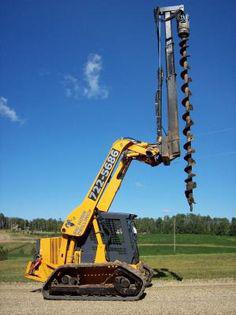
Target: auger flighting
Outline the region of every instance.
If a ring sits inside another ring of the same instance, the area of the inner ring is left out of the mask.
[[[189,78],[188,71],[190,68],[188,62],[188,57],[190,57],[187,53],[188,43],[190,30],[189,27],[189,17],[182,12],[178,16],[177,20],[178,30],[178,34],[181,40],[179,46],[180,44],[180,53],[182,57],[180,60],[180,64],[183,68],[183,71],[181,73],[181,78],[185,81],[181,87],[182,92],[184,93],[184,97],[181,104],[185,107],[185,112],[182,117],[186,124],[183,133],[186,137],[186,142],[183,147],[187,151],[184,158],[187,162],[187,165],[184,170],[189,176],[185,179],[186,187],[185,194],[187,199],[190,206],[190,210],[192,211],[193,205],[195,203],[193,195],[193,189],[196,188],[196,182],[193,181],[194,173],[192,173],[192,168],[196,163],[192,156],[195,151],[191,144],[193,137],[191,131],[191,127],[193,124],[190,113],[193,109],[191,102],[190,104],[191,91],[188,84],[192,82],[191,76]]]
[[[186,136],[186,141],[183,147],[187,152],[184,157],[187,164],[184,170],[188,175],[185,180],[186,186],[185,193],[191,212],[195,203],[193,195],[193,189],[196,188],[196,183],[192,180],[195,175],[192,171],[195,161],[192,157],[192,155],[195,151],[192,147],[193,136],[191,132],[191,127],[193,124],[190,113],[194,109],[190,101],[191,93],[189,86],[189,84],[192,80],[189,76],[188,71],[190,68],[188,62],[189,55],[187,53],[188,43],[190,31],[189,24],[189,18],[187,14],[185,14],[183,5],[179,5],[177,6],[160,8],[158,6],[154,11],[154,17],[156,26],[158,46],[158,86],[155,99],[157,127],[157,141],[160,145],[164,160],[167,155],[171,159],[180,155],[179,142],[177,93],[176,88],[176,78],[174,56],[174,39],[172,29],[172,20],[176,19],[177,25],[177,30],[180,41],[180,64],[183,69],[181,72],[181,77],[184,81],[181,87],[184,96],[182,103],[185,109],[185,113],[181,116],[185,122],[185,126],[182,133]],[[162,95],[163,81],[164,77],[166,78],[167,98],[168,124],[168,132],[166,136],[162,137],[162,132],[163,128],[162,123]],[[162,26],[164,23],[165,35],[165,53],[166,69],[164,74],[162,63]]]

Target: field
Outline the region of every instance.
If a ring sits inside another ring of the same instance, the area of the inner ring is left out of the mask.
[[[203,235],[181,234],[176,235],[176,245],[175,254],[215,254],[232,253],[236,253],[236,237],[225,236]],[[173,239],[173,235],[169,234],[151,234],[149,235],[139,235],[139,248],[141,256],[166,255],[174,255]]]
[[[184,280],[180,282],[172,280],[164,274],[159,274],[158,281],[154,282],[152,287],[145,290],[146,295],[144,299],[133,303],[98,301],[93,302],[87,301],[44,301],[40,292],[31,291],[41,287],[41,283],[37,283],[27,280],[23,276],[27,262],[32,256],[36,236],[27,236],[20,234],[14,234],[0,231],[0,245],[8,251],[8,259],[0,262],[0,296],[1,314],[46,314],[50,313],[69,314],[78,314],[78,308],[82,314],[138,314],[164,314],[208,314],[235,314],[236,304],[236,237],[197,235],[176,235],[176,251],[173,253],[173,235],[139,235],[139,248],[141,259],[154,268],[167,268],[182,276]]]
[[[139,248],[141,259],[149,264],[154,268],[167,268],[182,275],[186,279],[202,279],[225,278],[236,278],[236,237],[204,235],[176,235],[176,250],[174,254],[173,249],[173,235],[158,235],[139,235]],[[0,281],[6,282],[9,281],[27,281],[23,276],[25,267],[27,262],[32,256],[36,236],[26,236],[22,234],[13,234],[0,231],[0,243],[4,248],[8,250],[8,259],[0,262]]]
[[[186,245],[192,244],[199,245],[206,244],[204,245],[231,246],[235,246],[236,248],[236,236],[220,236],[212,235],[190,234],[177,234],[176,237],[176,241],[177,245],[180,244],[188,244]],[[139,244],[173,244],[173,234],[142,234],[144,235],[139,235],[138,240],[139,240]]]

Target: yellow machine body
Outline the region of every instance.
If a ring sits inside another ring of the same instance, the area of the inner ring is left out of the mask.
[[[81,205],[75,208],[68,216],[61,229],[62,233],[62,237],[42,238],[40,244],[39,254],[37,260],[29,262],[26,269],[25,277],[36,281],[45,282],[57,268],[66,264],[80,264],[83,253],[81,250],[75,250],[75,240],[83,237],[90,224],[92,224],[95,232],[97,243],[96,253],[94,263],[107,263],[106,252],[106,246],[104,243],[96,216],[97,211],[107,212],[121,184],[125,174],[132,160],[137,160],[148,164],[154,166],[159,164],[158,158],[159,150],[157,144],[149,144],[145,142],[141,142],[131,139],[120,139],[113,143],[112,147],[99,172]],[[143,265],[141,262],[135,264],[131,264],[132,268],[141,270]]]

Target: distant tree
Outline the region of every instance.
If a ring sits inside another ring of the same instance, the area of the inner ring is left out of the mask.
[[[162,230],[164,234],[167,234],[172,232],[173,230],[173,223],[170,217],[168,216],[164,216],[162,223],[163,228]]]
[[[230,235],[235,236],[236,234],[236,219],[234,216],[231,221],[229,233]]]
[[[182,234],[180,233],[185,233],[185,226],[186,216],[183,214],[178,214],[175,216],[176,220],[176,233]]]
[[[190,213],[191,214],[176,214],[176,233],[181,234],[183,233],[188,234],[202,234],[225,235],[236,235],[236,218],[232,218],[231,222],[226,218],[212,218],[209,216],[203,216]],[[58,220],[50,218],[49,219],[39,218],[28,220],[16,217],[5,217],[3,213],[0,213],[0,229],[10,229],[17,226],[17,229],[22,230],[53,232],[55,233],[60,231],[63,221],[59,218]],[[137,229],[139,233],[159,233],[168,234],[173,233],[173,227],[174,217],[165,216],[164,219],[160,217],[156,219],[147,217],[142,218],[138,218],[135,220]]]
[[[214,218],[213,221],[214,234],[217,235],[225,235],[229,234],[230,228],[230,224],[228,219],[226,218]]]
[[[6,219],[3,213],[0,213],[0,229],[2,229],[6,228]]]
[[[162,220],[163,219],[159,218],[155,221],[156,229],[156,233],[162,233]]]
[[[210,234],[211,232],[211,222],[212,220],[210,216],[203,216],[201,217],[202,233],[205,234]]]

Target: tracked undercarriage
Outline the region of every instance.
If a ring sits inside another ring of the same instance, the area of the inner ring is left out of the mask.
[[[130,267],[129,268],[128,264],[117,261],[113,263],[99,264],[69,264],[61,266],[54,271],[43,287],[42,293],[45,299],[56,300],[120,300],[129,300],[131,301],[140,299],[143,296],[146,282],[141,273]]]

